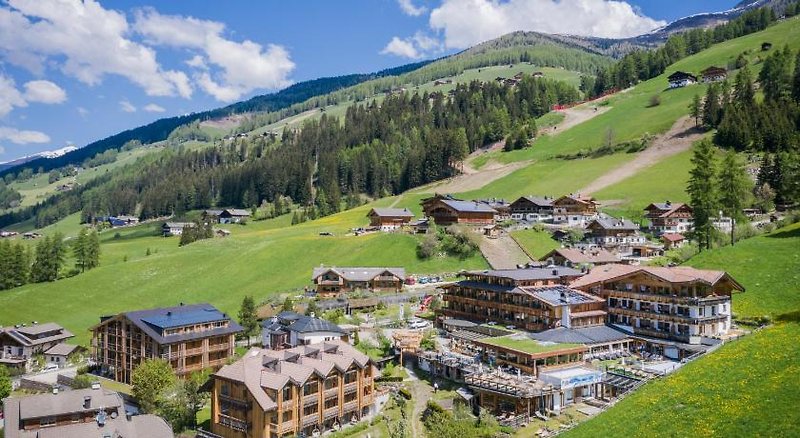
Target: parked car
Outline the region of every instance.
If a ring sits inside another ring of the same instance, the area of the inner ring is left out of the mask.
[[[420,329],[428,327],[430,323],[428,321],[424,320],[413,320],[409,322],[408,327],[411,329]]]
[[[42,372],[46,372],[55,371],[59,369],[58,365],[54,363],[49,363],[43,368]]]

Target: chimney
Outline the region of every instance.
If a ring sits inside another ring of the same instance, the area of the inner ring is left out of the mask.
[[[83,408],[86,409],[90,409],[92,397],[90,396],[84,396]]]
[[[130,411],[126,411],[125,413],[127,422],[128,421],[132,421],[132,413]]]
[[[59,389],[58,386],[53,386],[52,390],[52,394],[57,394],[59,393]]]

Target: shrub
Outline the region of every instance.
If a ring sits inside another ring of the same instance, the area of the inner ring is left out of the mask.
[[[660,105],[661,103],[661,99],[659,94],[656,94],[651,96],[648,103],[648,107],[655,107]]]
[[[403,398],[407,400],[411,400],[412,399],[412,395],[410,391],[406,388],[400,388],[398,392]]]

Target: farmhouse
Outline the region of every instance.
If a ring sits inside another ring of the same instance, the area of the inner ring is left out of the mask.
[[[62,344],[68,339],[75,336],[57,323],[46,323],[40,324],[35,322],[28,326],[23,324],[13,327],[0,328],[0,364],[19,368],[26,369],[34,355],[42,354],[56,346]]]
[[[194,227],[196,224],[189,222],[165,222],[162,226],[162,233],[164,237],[177,236],[182,235],[185,228]]]
[[[477,202],[485,204],[496,211],[494,218],[496,222],[501,222],[507,220],[511,218],[511,214],[510,203],[502,199],[491,198],[493,199],[477,200]]]
[[[686,238],[682,234],[676,233],[664,233],[661,237],[665,250],[682,247],[686,243]]]
[[[553,221],[557,224],[563,224],[569,226],[585,226],[588,222],[597,217],[597,203],[594,198],[587,196],[569,194],[552,201],[553,211]]]
[[[522,196],[510,204],[511,218],[517,220],[523,220],[531,222],[540,222],[552,220],[553,216],[553,198],[545,196],[541,197],[537,196]]]
[[[246,220],[250,217],[250,213],[247,210],[241,209],[228,208],[230,209],[214,210],[215,209],[205,210],[203,214],[206,219],[218,223],[223,224],[240,223]]]
[[[139,218],[134,216],[126,215],[122,215],[118,216],[111,216],[107,218],[107,223],[113,228],[121,227],[125,226],[136,225],[139,223]]]
[[[329,341],[337,341],[346,338],[344,330],[332,323],[316,317],[303,315],[289,311],[285,311],[262,322],[262,343],[265,348],[277,350],[304,345],[316,344]]]
[[[370,358],[343,341],[334,341],[278,351],[252,349],[236,362],[224,367],[212,376],[211,391],[211,432],[226,438],[250,437],[261,438],[296,436],[313,436],[337,426],[360,420],[374,412],[375,397],[374,380],[377,370]]]
[[[410,223],[414,217],[413,213],[409,210],[405,208],[372,208],[367,215],[370,220],[370,226],[380,229],[382,231],[395,231]]]
[[[588,234],[588,241],[608,249],[613,248],[626,253],[633,246],[646,244],[646,238],[639,233],[639,225],[627,219],[618,219],[610,217],[603,217],[592,220],[586,227]]]
[[[445,286],[443,295],[444,307],[436,312],[443,318],[456,318],[479,322],[494,322],[533,331],[540,331],[560,325],[575,327],[602,324],[605,319],[602,301],[583,293],[568,288],[563,284],[579,277],[582,273],[571,268],[559,267],[548,267],[466,273],[466,280],[461,281]]]
[[[488,205],[477,201],[466,201],[457,199],[450,196],[446,196],[438,195],[422,200],[421,205],[426,216],[432,218],[437,225],[443,226],[447,226],[459,224],[477,228],[494,224],[497,211],[492,208]]]
[[[705,338],[725,335],[731,327],[731,294],[736,291],[744,292],[744,288],[724,271],[701,270],[689,267],[641,267],[625,265],[609,265],[594,268],[589,274],[572,282],[571,287],[597,295],[607,300],[608,322],[630,333],[636,338],[657,346],[659,353],[678,360],[687,352],[692,353],[695,349],[683,347],[677,344],[701,345]]]
[[[312,280],[316,286],[317,294],[322,297],[328,297],[335,296],[341,293],[358,290],[398,292],[402,290],[406,276],[404,268],[382,267],[345,267],[341,268],[320,266],[312,270]]]
[[[669,89],[670,87],[671,89],[684,87],[696,83],[698,80],[698,78],[692,74],[680,71],[677,71],[668,76]]]
[[[173,438],[172,428],[162,418],[150,414],[132,416],[126,412],[126,407],[120,394],[100,387],[96,389],[83,389],[47,394],[32,395],[20,398],[14,397],[3,400],[3,411],[5,415],[4,437],[9,438],[84,438],[88,437],[163,438]]]
[[[46,364],[56,364],[59,368],[63,368],[67,366],[71,355],[78,354],[86,351],[85,347],[64,343],[59,343],[44,352],[44,359]]]
[[[608,251],[601,248],[582,249],[572,248],[557,248],[545,255],[540,260],[550,264],[569,267],[590,266],[619,263],[622,260],[616,255]]]
[[[196,304],[127,312],[103,317],[100,323],[91,328],[93,334],[92,345],[94,356],[104,373],[111,375],[115,380],[126,383],[130,382],[132,372],[143,360],[158,358],[167,360],[177,375],[181,376],[208,368],[218,369],[234,354],[235,335],[243,330],[235,321],[209,304]]]
[[[673,203],[667,201],[663,203],[653,203],[645,207],[646,217],[650,223],[650,229],[655,233],[659,235],[666,233],[685,233],[693,230],[693,210],[688,204],[680,203]]]
[[[713,66],[710,66],[701,72],[702,77],[704,83],[718,82],[727,79],[727,69]]]

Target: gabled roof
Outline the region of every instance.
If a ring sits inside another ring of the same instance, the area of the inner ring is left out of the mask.
[[[628,230],[635,231],[640,229],[639,225],[627,219],[618,219],[611,217],[603,217],[592,220],[587,226],[588,229],[594,224],[596,224],[602,228],[608,230],[614,230],[623,231]]]
[[[406,217],[413,218],[414,214],[406,208],[372,208],[366,216],[372,216],[374,215],[382,217]]]
[[[250,214],[247,210],[231,208],[232,209],[226,209],[223,211],[228,213],[232,216],[250,216]]]
[[[726,75],[728,71],[724,68],[714,66],[710,66],[701,72],[702,76],[707,76]]]
[[[542,196],[535,196],[529,195],[531,196],[523,196],[519,198],[515,201],[511,203],[513,204],[522,201],[527,201],[541,207],[552,207],[553,202],[553,198],[545,196],[541,197]]]
[[[47,355],[62,356],[67,356],[71,354],[78,349],[83,347],[76,345],[64,343],[60,343],[55,345],[43,353]]]
[[[685,240],[685,236],[679,233],[665,233],[662,235],[662,239],[671,242],[677,242]]]
[[[574,193],[569,195],[565,195],[558,198],[551,202],[554,205],[559,204],[563,201],[568,200],[576,201],[575,202],[587,205],[596,205],[597,203],[594,197],[579,194],[575,195]]]
[[[558,248],[553,250],[541,258],[541,260],[546,260],[555,255],[559,255],[574,264],[589,263],[613,263],[621,261],[619,257],[612,253],[600,248],[587,250],[582,250],[571,248]]]
[[[388,272],[404,281],[406,277],[405,269],[397,267],[323,267],[313,268],[312,274],[312,281],[324,274],[328,272],[333,272],[349,281],[369,281],[382,274]]]
[[[24,346],[31,346],[38,345],[65,340],[74,337],[72,333],[55,323],[46,323],[44,324],[36,324],[31,326],[18,328],[8,327],[4,329],[0,328],[0,336],[8,336],[15,342]],[[48,336],[42,336],[42,335],[53,332]]]
[[[568,276],[581,276],[581,272],[572,268],[561,266],[536,267],[517,269],[485,270],[481,271],[469,271],[465,275],[483,275],[493,277],[508,279],[515,281],[529,281],[555,279],[559,279]]]
[[[689,73],[681,71],[677,71],[668,76],[668,81],[675,81],[685,79],[691,79],[695,81],[697,80],[697,77]]]
[[[172,228],[178,228],[193,227],[195,224],[191,222],[165,222],[163,227]]]
[[[659,212],[659,217],[667,217],[676,211],[682,208],[687,208],[692,211],[691,207],[687,204],[683,203],[673,203],[668,202],[664,203],[652,203],[643,209],[649,212],[655,210]]]
[[[722,280],[729,280],[736,290],[745,291],[744,287],[733,279],[730,275],[723,271],[696,269],[688,266],[668,267],[646,266],[637,266],[616,264],[595,267],[586,275],[572,282],[570,286],[574,288],[582,288],[623,278],[640,273],[651,275],[670,283],[689,283],[700,282],[713,286]]]
[[[323,332],[327,332],[344,333],[344,331],[338,326],[326,320],[308,316],[302,316],[293,323],[288,326],[288,330],[300,333]]]
[[[458,212],[473,213],[496,213],[496,210],[490,206],[488,204],[476,201],[466,201],[458,200],[442,199],[441,201]]]
[[[148,336],[154,339],[157,343],[162,345],[194,339],[230,334],[241,332],[243,328],[228,316],[209,304],[201,303],[202,304],[185,305],[125,312],[119,315],[128,319]],[[227,327],[220,327],[204,331],[163,336],[164,330],[189,325],[207,322],[211,322],[228,321]],[[105,319],[99,324],[101,325],[109,319]]]

